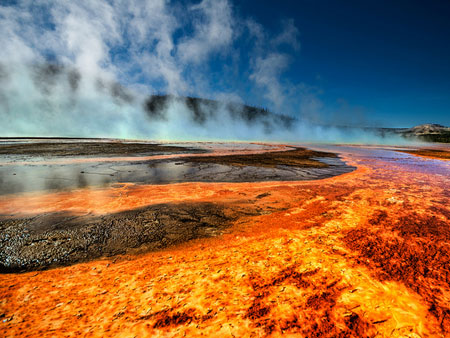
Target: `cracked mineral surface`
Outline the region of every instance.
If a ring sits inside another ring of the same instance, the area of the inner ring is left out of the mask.
[[[117,182],[62,189],[36,189],[0,195],[2,235],[11,260],[34,243],[46,264],[41,264],[31,260],[25,272],[13,273],[20,264],[0,275],[0,335],[6,337],[95,336],[160,336],[273,337],[283,335],[303,337],[446,337],[450,335],[450,238],[450,161],[403,153],[392,147],[308,146],[315,151],[338,154],[314,159],[331,167],[336,159],[352,169],[342,174],[319,179],[277,180],[266,175],[260,180],[230,182],[222,178],[209,181],[182,181],[160,184],[141,182]],[[235,158],[216,159],[215,165],[229,166],[236,170],[247,167],[250,159],[235,163],[241,155],[274,152],[273,159],[283,150],[295,151],[296,147],[286,145],[237,145],[208,144],[202,148],[208,153],[158,155],[150,160],[160,163],[187,163],[192,157],[231,155]],[[104,163],[139,162],[142,158],[125,159],[118,159],[55,158],[42,160],[53,165]],[[56,264],[46,260],[46,247],[78,258]],[[260,158],[261,165],[252,170],[273,170],[273,165]],[[74,252],[62,243],[71,235],[75,239]],[[208,161],[202,159],[189,161],[199,166],[211,166]],[[81,229],[85,229],[94,242],[84,242]],[[19,238],[21,242],[9,242],[10,236]],[[310,168],[298,167],[299,172]]]

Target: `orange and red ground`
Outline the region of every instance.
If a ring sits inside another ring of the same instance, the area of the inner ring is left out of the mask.
[[[260,216],[251,215],[239,218],[225,235],[215,238],[197,240],[164,251],[91,262],[45,271],[0,275],[0,337],[51,337],[55,336],[124,337],[171,336],[252,337],[277,336],[322,337],[450,337],[450,174],[440,171],[410,169],[409,165],[356,155],[343,158],[359,168],[354,172],[329,179],[305,182],[221,183],[191,183],[145,186],[121,185],[106,189],[84,190],[43,195],[33,194],[0,199],[0,210],[5,213],[19,207],[25,215],[62,210],[78,213],[108,213],[166,202],[201,201],[252,204],[264,211]],[[417,161],[426,166],[429,160],[417,157]]]

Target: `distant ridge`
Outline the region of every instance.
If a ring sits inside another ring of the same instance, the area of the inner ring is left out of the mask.
[[[439,134],[446,131],[450,131],[450,128],[439,124],[422,124],[409,129],[409,131],[414,133],[418,135],[423,134]]]
[[[401,133],[403,137],[409,138],[413,137],[423,141],[445,143],[450,143],[450,127],[446,127],[442,125],[438,124],[423,124],[405,130]]]
[[[396,135],[401,136],[407,139],[417,140],[422,141],[428,142],[443,143],[450,143],[450,128],[439,124],[428,123],[420,125],[410,128],[377,128],[377,132],[382,136]]]
[[[172,103],[184,104],[191,119],[195,124],[203,125],[209,120],[219,119],[223,118],[223,113],[228,113],[230,118],[235,120],[239,120],[249,125],[261,124],[264,128],[265,133],[269,133],[275,129],[281,128],[286,129],[290,129],[297,120],[289,115],[274,113],[265,108],[252,106],[240,103],[224,102],[214,100],[188,96],[160,95],[151,95],[144,101],[143,108],[151,119],[168,120],[168,106]]]

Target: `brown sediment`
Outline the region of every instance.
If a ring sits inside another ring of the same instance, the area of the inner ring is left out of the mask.
[[[191,156],[193,152],[198,155],[208,153],[208,150],[181,146],[171,146],[153,143],[144,142],[138,143],[118,141],[111,142],[103,140],[88,141],[84,139],[80,142],[69,142],[56,138],[50,143],[31,142],[28,138],[25,143],[13,144],[0,144],[0,154],[5,156],[0,163],[1,166],[13,166],[20,165],[24,166],[49,165],[69,165],[97,163],[131,162],[168,159],[175,157]]]
[[[142,143],[122,142],[118,141],[114,142],[106,142],[91,141],[87,142],[31,142],[15,144],[2,144],[0,147],[0,155],[22,155],[44,157],[91,156],[116,156],[132,154],[137,155],[142,155],[158,153],[172,153],[195,152],[202,152],[201,150],[176,146],[169,146],[160,144]]]
[[[436,159],[450,160],[450,151],[442,149],[419,149],[415,150],[397,150],[397,151],[419,156]]]
[[[327,157],[331,158],[338,157],[333,153],[315,151],[303,148],[297,148],[292,150],[273,152],[269,152],[254,154],[238,155],[216,156],[196,156],[184,158],[185,161],[196,163],[213,163],[234,166],[251,166],[258,167],[273,168],[280,165],[284,166],[301,167],[306,167],[325,168],[329,166],[327,164],[316,160],[313,158]]]
[[[110,258],[43,271],[0,275],[0,335],[32,337],[69,336],[184,336],[239,337],[292,335],[302,337],[448,337],[448,310],[450,302],[450,287],[448,281],[449,176],[444,163],[436,164],[432,161],[420,161],[416,171],[415,162],[354,156],[349,156],[344,159],[359,168],[354,172],[318,181],[292,182],[212,183],[189,183],[153,186],[126,185],[91,191],[85,189],[57,194],[14,196],[0,199],[0,214],[14,214],[16,218],[64,210],[85,215],[91,212],[101,215],[165,203],[208,203],[240,207],[230,227],[220,237],[200,238],[161,251],[125,256],[118,261]],[[429,171],[422,169],[433,162]]]
[[[158,144],[123,142],[119,140],[114,142],[108,142],[104,140],[102,142],[98,142],[100,147],[104,143],[110,143],[109,155],[102,153],[98,153],[95,157],[93,152],[87,156],[81,156],[81,153],[76,151],[79,147],[73,151],[62,143],[55,149],[61,154],[67,153],[68,157],[64,156],[52,156],[51,152],[44,158],[32,142],[24,143],[21,147],[22,155],[7,150],[9,145],[1,143],[0,148],[6,147],[3,155],[10,155],[19,156],[19,159],[15,158],[12,160],[7,158],[3,161],[0,161],[0,165],[14,165],[18,164],[25,165],[59,165],[83,163],[120,162],[132,162],[156,160],[169,160],[175,158],[181,158],[194,156],[206,156],[215,155],[220,156],[234,154],[251,154],[290,150],[294,147],[288,145],[278,144],[252,143],[260,147],[256,149],[235,149],[234,147],[216,148],[206,142],[202,142],[202,148],[191,147],[192,143],[179,143],[181,146],[174,146]],[[119,153],[127,149],[126,144],[132,144],[128,152]],[[53,143],[58,144],[62,139],[55,139]],[[116,144],[124,143],[124,146],[117,148]],[[26,152],[30,146],[31,154]],[[133,153],[134,144],[136,147]],[[80,152],[85,152],[82,148]],[[164,151],[164,149],[169,149],[169,151]],[[230,145],[234,143],[226,143]]]

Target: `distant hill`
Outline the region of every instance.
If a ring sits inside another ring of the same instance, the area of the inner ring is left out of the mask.
[[[450,127],[446,127],[438,124],[424,124],[409,129],[403,134],[407,137],[411,135],[425,141],[433,142],[450,143]]]
[[[383,135],[388,136],[385,134],[394,134],[399,135],[408,139],[415,139],[428,142],[450,143],[450,128],[439,124],[424,124],[409,128],[381,128],[380,131]]]
[[[422,124],[409,129],[409,131],[417,135],[438,134],[442,133],[444,131],[450,131],[450,128],[437,124]]]
[[[150,95],[144,102],[143,107],[150,118],[164,120],[168,118],[167,116],[169,104],[176,102],[185,104],[188,109],[192,121],[198,124],[202,124],[211,119],[217,119],[225,113],[228,113],[231,118],[240,120],[250,125],[259,124],[263,126],[265,131],[269,133],[275,129],[279,128],[284,129],[291,129],[299,121],[295,118],[287,115],[274,113],[264,108],[256,107],[238,103],[227,103],[214,100],[192,97],[184,97],[169,95]],[[408,139],[429,142],[450,143],[450,128],[437,124],[424,124],[409,128],[361,128],[370,132],[374,132],[381,137],[400,136]],[[340,130],[354,129],[356,128],[345,126],[334,126]]]
[[[265,108],[251,106],[239,103],[225,102],[195,97],[185,97],[169,95],[150,95],[144,102],[143,107],[150,118],[155,119],[164,120],[168,119],[167,114],[169,105],[175,103],[180,103],[185,105],[192,121],[200,125],[204,124],[209,120],[224,118],[224,113],[228,113],[231,119],[243,121],[249,125],[260,124],[264,127],[264,130],[268,133],[277,128],[290,129],[297,119],[287,115],[274,113]]]

